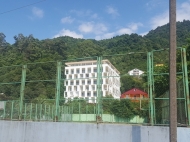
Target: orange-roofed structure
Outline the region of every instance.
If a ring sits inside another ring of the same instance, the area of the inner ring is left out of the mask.
[[[139,89],[135,88],[134,88],[132,89],[131,89],[123,93],[120,98],[125,98],[133,100],[137,100],[135,99],[139,100],[138,99],[148,98],[148,93],[145,92]]]

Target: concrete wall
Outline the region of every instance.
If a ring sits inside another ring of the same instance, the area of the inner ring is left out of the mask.
[[[131,119],[124,118],[120,118],[116,116],[115,116],[112,114],[102,114],[102,118],[103,122],[117,122],[115,123],[124,122],[131,123],[142,124],[147,122],[147,120],[138,116],[135,116]],[[89,121],[94,122],[92,121],[96,122],[96,114],[62,114],[62,118],[61,121],[73,121],[77,122],[75,121],[80,122],[78,121],[82,122],[81,121],[85,122]]]
[[[168,127],[150,126],[142,126],[122,124],[108,124],[102,123],[104,124],[86,123],[78,123],[56,122],[35,122],[13,121],[0,121],[0,142],[169,142],[169,131]],[[178,142],[189,142],[190,138],[190,128],[178,128]]]

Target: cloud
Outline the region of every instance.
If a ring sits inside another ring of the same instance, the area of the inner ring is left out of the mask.
[[[44,11],[43,10],[36,7],[33,7],[32,10],[33,15],[39,18],[43,18],[44,14]]]
[[[145,33],[141,33],[138,35],[144,36],[148,34],[148,32],[143,32]]]
[[[115,33],[116,32],[112,32],[110,33],[106,33],[102,35],[99,35],[95,36],[96,41],[97,40],[108,39],[114,37]]]
[[[69,16],[70,17],[65,17],[61,19],[61,23],[71,23],[75,20]]]
[[[93,32],[94,25],[90,22],[86,22],[88,23],[84,23],[79,26],[79,31],[85,33],[89,33]]]
[[[101,34],[107,31],[107,27],[103,24],[101,23],[87,22],[82,24],[81,24],[78,29],[79,29],[80,32],[84,33],[88,33]]]
[[[96,14],[93,14],[92,13],[91,18],[96,19],[98,18],[98,14],[94,13]]]
[[[189,1],[182,3],[180,7],[177,11],[177,21],[183,21],[185,19],[186,20],[190,20],[190,0]]]
[[[88,10],[70,10],[70,13],[73,14],[74,14],[78,17],[87,17],[93,19],[98,19],[99,18],[97,13],[93,13],[92,11]]]
[[[118,10],[110,6],[107,6],[106,8],[106,12],[114,17],[119,16],[119,13],[116,11]]]
[[[177,21],[190,20],[190,0],[189,0],[185,2],[180,5],[177,9]],[[152,18],[150,22],[152,28],[154,29],[165,24],[169,23],[169,11],[167,11],[163,12],[163,13]]]
[[[143,24],[139,23],[132,23],[127,26],[127,27],[119,29],[116,33],[120,35],[125,34],[129,34],[134,33],[138,30],[139,26],[143,26]]]
[[[75,31],[71,31],[67,29],[62,29],[59,33],[54,36],[54,38],[62,36],[69,36],[75,38],[83,38],[83,34],[88,34],[95,35],[95,39],[97,40],[108,39],[113,37],[117,35],[128,34],[135,33],[138,29],[139,27],[144,26],[140,23],[131,23],[125,27],[124,27],[112,32],[108,32],[107,33],[108,29],[104,24],[100,23],[91,22],[87,22],[85,23],[81,23],[83,24],[79,25],[78,29],[80,32],[80,34],[76,33]]]
[[[154,10],[155,8],[167,6],[168,5],[168,1],[164,0],[150,0],[144,5],[146,5],[146,9],[149,10]]]
[[[168,23],[169,21],[169,12],[167,12],[169,11],[165,12],[162,14],[156,16],[151,19],[151,25],[152,29],[154,29],[158,27],[159,26],[161,26]]]
[[[121,28],[114,32],[105,33],[95,36],[96,41],[97,40],[108,39],[113,37],[117,35],[127,34],[131,34],[136,32],[140,26],[143,26],[143,24],[139,23],[132,23],[127,26],[128,27]]]
[[[92,13],[90,10],[82,11],[84,10],[71,10],[70,12],[75,14],[80,17],[90,16]]]
[[[83,38],[83,35],[81,34],[77,34],[76,32],[65,29],[62,29],[59,33],[54,36],[54,38],[62,36],[69,36],[75,38]]]

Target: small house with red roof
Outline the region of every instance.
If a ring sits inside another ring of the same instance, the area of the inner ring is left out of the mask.
[[[124,98],[128,99],[135,100],[146,98],[148,98],[148,93],[145,92],[141,90],[136,88],[133,88],[123,93],[120,98]]]

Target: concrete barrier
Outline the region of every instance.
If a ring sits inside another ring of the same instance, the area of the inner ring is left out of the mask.
[[[92,123],[88,123],[54,122],[35,122],[13,121],[0,121],[0,142],[169,142],[169,127],[151,126],[140,126],[136,125],[118,124],[101,123],[101,124]],[[178,142],[189,142],[190,138],[190,128],[178,128]]]

